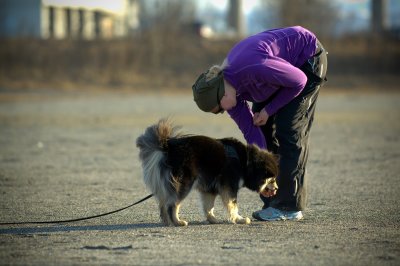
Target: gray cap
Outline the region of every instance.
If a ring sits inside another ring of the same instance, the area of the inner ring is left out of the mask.
[[[207,112],[211,112],[215,107],[219,105],[220,101],[224,95],[225,91],[224,85],[223,72],[221,71],[217,76],[207,81],[206,80],[206,76],[207,72],[200,75],[192,87],[193,92],[194,100],[199,108],[203,111]]]

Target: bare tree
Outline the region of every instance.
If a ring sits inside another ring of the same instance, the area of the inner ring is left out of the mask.
[[[140,14],[142,32],[142,36],[146,39],[148,44],[146,56],[150,65],[157,68],[162,66],[171,54],[180,53],[176,50],[178,46],[176,45],[188,31],[188,28],[194,23],[195,6],[193,1],[167,0],[154,0],[150,1],[142,1]]]
[[[269,18],[264,18],[274,27],[281,27],[297,25],[303,26],[311,30],[319,36],[324,36],[331,35],[334,31],[335,23],[338,18],[337,8],[334,6],[333,1],[319,0],[261,0],[262,6],[267,12]]]
[[[382,35],[383,32],[387,30],[389,24],[388,9],[388,1],[386,0],[372,0],[371,5],[371,12],[372,16],[371,21],[371,30],[374,34],[378,35]]]
[[[280,12],[283,26],[300,24],[308,28],[320,36],[324,36],[331,35],[334,30],[337,18],[337,12],[336,8],[332,5],[332,1],[318,0],[282,0],[280,7],[281,7]]]

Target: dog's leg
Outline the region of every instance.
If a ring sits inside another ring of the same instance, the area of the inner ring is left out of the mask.
[[[171,221],[169,219],[167,209],[164,202],[160,203],[159,202],[160,215],[161,221],[166,225],[170,225],[171,223]]]
[[[180,203],[172,203],[174,204],[170,204],[167,209],[168,215],[170,219],[176,227],[177,226],[187,226],[188,224],[188,222],[179,219],[179,215]]]
[[[203,210],[205,215],[208,222],[212,224],[218,223],[218,221],[216,218],[214,214],[214,206],[216,195],[209,193],[204,192],[200,192],[200,194]]]
[[[229,220],[231,223],[246,224],[250,224],[251,222],[249,218],[240,216],[238,212],[237,199],[236,195],[235,197],[229,195],[232,193],[226,192],[220,194],[223,202],[228,211],[229,215]]]

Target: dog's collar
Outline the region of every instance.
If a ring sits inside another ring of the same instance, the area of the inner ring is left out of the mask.
[[[230,158],[234,158],[239,160],[239,157],[237,153],[236,149],[229,145],[223,144],[226,156]]]

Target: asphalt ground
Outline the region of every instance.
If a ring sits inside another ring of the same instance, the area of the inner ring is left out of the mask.
[[[303,221],[253,222],[249,225],[229,224],[221,202],[217,200],[216,215],[222,222],[214,226],[206,223],[200,211],[197,194],[194,190],[181,206],[181,217],[189,221],[189,226],[181,228],[162,226],[159,221],[156,201],[152,199],[116,214],[81,222],[43,225],[0,225],[0,265],[400,265],[400,209],[399,205],[400,155],[400,92],[361,92],[335,93],[323,91],[320,95],[314,124],[311,134],[311,151],[308,164],[309,182],[308,208]],[[96,93],[37,91],[13,91],[2,89],[0,93],[0,222],[21,221],[44,221],[76,218],[108,212],[128,205],[149,194],[143,183],[135,140],[147,126],[166,116],[171,116],[184,132],[219,137],[236,137],[243,140],[237,127],[226,115],[211,115],[198,111],[189,94],[169,93]],[[248,217],[262,205],[257,195],[245,189],[241,189],[238,201],[240,213]]]

